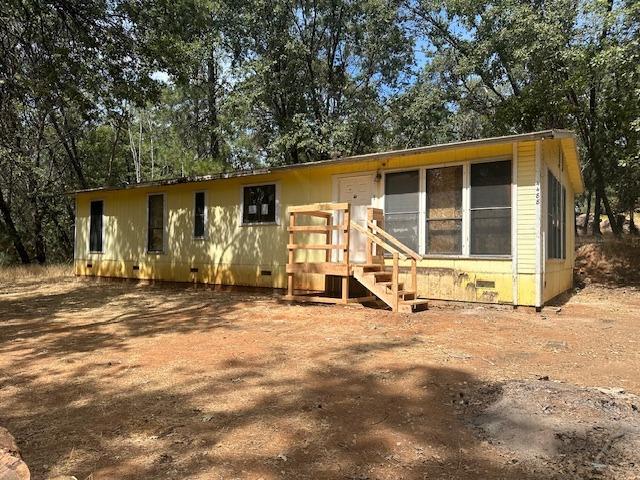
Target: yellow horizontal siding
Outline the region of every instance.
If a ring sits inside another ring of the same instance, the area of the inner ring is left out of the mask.
[[[333,200],[333,175],[417,167],[427,165],[511,156],[512,144],[504,144],[366,161],[347,165],[333,164],[248,177],[159,187],[77,194],[76,274],[80,274],[283,288],[286,284],[287,206]],[[488,302],[512,302],[512,260],[427,258],[419,262],[419,293],[431,298]],[[518,270],[524,273],[533,271],[535,260],[535,213],[534,198],[534,143],[523,143],[518,150],[517,228],[518,232]],[[279,225],[242,226],[241,221],[241,194],[243,185],[278,182],[280,194]],[[166,193],[168,249],[164,254],[145,253],[148,193]],[[104,199],[104,254],[88,253],[88,237],[90,200]],[[196,191],[207,191],[208,220],[205,240],[193,239],[193,196]],[[324,278],[318,275],[300,276],[295,277],[301,288],[323,289]],[[322,251],[296,252],[296,261],[320,261],[325,257]],[[518,279],[520,304],[530,304],[526,280]],[[479,288],[477,281],[494,282],[495,288]],[[198,268],[198,273],[192,273],[190,268]],[[320,239],[308,234],[307,239]]]
[[[536,191],[535,178],[535,142],[518,143],[517,152],[517,261],[517,274],[535,273],[536,251],[536,208],[535,195]],[[518,288],[519,296],[523,295],[522,289]]]

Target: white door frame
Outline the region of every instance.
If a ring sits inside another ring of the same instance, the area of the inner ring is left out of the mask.
[[[377,185],[375,181],[376,175],[376,171],[368,170],[369,171],[354,172],[342,174],[336,174],[332,176],[332,202],[339,202],[339,197],[340,193],[339,190],[340,180],[351,177],[362,177],[369,176],[371,183],[371,191],[372,195],[370,205],[375,206],[377,205],[381,197],[379,189],[380,187],[380,181]],[[332,261],[337,262],[339,258],[337,250],[332,250]],[[334,231],[332,240],[335,245],[338,241],[338,231]]]

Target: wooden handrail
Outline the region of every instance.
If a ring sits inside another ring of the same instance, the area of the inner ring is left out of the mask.
[[[407,257],[412,258],[417,261],[421,259],[420,255],[415,252],[397,239],[384,230],[374,223],[368,220],[368,226],[376,233],[380,235],[393,244],[407,256]]]
[[[383,248],[389,252],[401,256],[405,259],[411,258],[404,253],[399,251],[376,236],[366,228],[351,220],[351,227],[364,234],[372,241],[377,245]]]

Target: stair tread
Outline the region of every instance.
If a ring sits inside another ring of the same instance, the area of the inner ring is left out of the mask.
[[[426,304],[429,302],[428,299],[423,299],[417,298],[419,299],[403,300],[402,299],[401,303],[406,304],[413,304],[415,305]]]

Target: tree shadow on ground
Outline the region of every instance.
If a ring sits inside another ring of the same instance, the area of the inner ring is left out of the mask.
[[[496,478],[532,479],[541,477],[516,464],[496,460],[489,452],[490,447],[472,434],[461,414],[466,392],[477,390],[482,381],[468,372],[404,358],[405,350],[422,347],[420,339],[352,341],[341,345],[325,344],[309,353],[287,339],[291,328],[302,328],[294,320],[268,323],[269,334],[286,336],[281,346],[267,345],[265,355],[245,358],[230,354],[211,366],[187,360],[158,374],[134,362],[110,361],[110,355],[136,349],[151,338],[156,349],[171,335],[210,334],[213,348],[225,349],[223,331],[240,335],[264,330],[249,322],[255,314],[253,300],[287,311],[268,297],[212,292],[190,294],[187,289],[169,303],[162,301],[176,292],[162,287],[146,287],[133,299],[161,299],[146,309],[131,309],[128,290],[107,292],[82,304],[91,286],[81,286],[60,297],[32,297],[7,325],[0,325],[0,353],[13,355],[4,376],[0,376],[0,424],[9,428],[16,437],[35,478],[71,473],[80,479],[197,478],[393,479]],[[96,309],[113,308],[119,301],[128,312],[96,316]],[[5,314],[18,306],[12,301],[1,304]],[[51,305],[52,316],[37,317]],[[69,320],[67,314],[86,317],[79,321]],[[87,351],[100,352],[100,357],[85,357]],[[34,347],[20,355],[26,341]],[[34,374],[32,364],[43,367]]]
[[[235,311],[236,304],[250,300],[252,295],[231,292],[219,293],[205,287],[188,284],[165,283],[154,284],[106,279],[79,279],[67,278],[62,280],[68,284],[66,291],[52,293],[23,295],[16,298],[0,298],[0,354],[8,354],[14,351],[23,351],[25,341],[38,346],[29,353],[23,354],[16,368],[38,359],[108,348],[125,348],[132,339],[143,337],[148,338],[168,332],[178,332],[187,333],[195,331],[235,328],[227,316]],[[115,335],[107,328],[118,326],[119,334]]]

